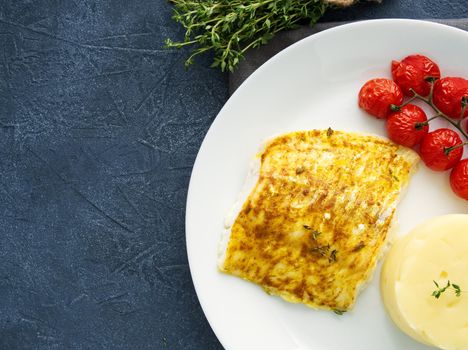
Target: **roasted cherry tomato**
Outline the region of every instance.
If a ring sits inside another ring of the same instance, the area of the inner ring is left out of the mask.
[[[438,108],[441,111],[448,116],[455,119],[459,119],[461,117],[462,99],[464,95],[468,99],[468,80],[460,77],[446,77],[435,82],[433,97],[433,102]],[[466,108],[463,117],[468,117],[468,108]]]
[[[436,63],[425,56],[421,55],[411,55],[406,57],[400,62],[394,60],[391,64],[391,68],[393,80],[399,85],[403,93],[408,96],[412,96],[413,94],[410,90],[411,88],[417,93],[423,96],[427,96],[430,92],[430,83],[425,80],[426,77],[440,78],[440,70]]]
[[[468,201],[468,159],[464,159],[458,162],[452,170],[450,176],[450,183],[451,187],[455,194],[464,199]]]
[[[392,112],[390,108],[390,104],[399,105],[403,103],[403,93],[396,83],[389,79],[381,78],[370,80],[364,84],[359,93],[359,107],[363,109],[370,114],[380,119],[384,119]]]
[[[386,126],[389,138],[396,143],[408,147],[412,147],[420,143],[428,132],[427,117],[424,111],[419,107],[412,104],[404,105],[399,111],[393,113],[388,117]]]
[[[443,171],[451,168],[461,159],[463,152],[463,146],[452,149],[454,150],[448,151],[453,147],[462,144],[462,141],[458,133],[450,129],[445,128],[441,128],[427,134],[421,142],[420,151],[421,158],[428,167],[436,171]]]

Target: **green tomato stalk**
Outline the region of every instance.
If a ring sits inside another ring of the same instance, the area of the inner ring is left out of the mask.
[[[417,99],[423,101],[433,108],[436,113],[433,117],[429,118],[427,122],[421,123],[417,123],[416,128],[420,128],[425,125],[428,125],[431,120],[438,118],[443,118],[451,124],[468,140],[468,133],[464,131],[461,125],[465,111],[468,107],[468,99],[464,96],[461,100],[461,114],[459,120],[455,121],[451,118],[439,110],[437,106],[433,102],[433,94],[434,84],[436,79],[432,77],[427,77],[426,79],[430,84],[430,92],[427,97],[422,96],[417,93],[412,89],[409,90],[414,94],[408,101],[399,106],[392,104],[390,107],[392,111],[398,111],[404,106],[408,104]],[[450,153],[454,149],[468,144],[467,142],[462,143],[462,144],[449,148],[445,150],[446,154]]]

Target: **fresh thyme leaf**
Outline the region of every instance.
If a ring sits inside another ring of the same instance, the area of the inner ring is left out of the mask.
[[[313,240],[317,240],[317,238],[321,233],[321,232],[314,230],[313,231],[311,227],[311,226],[305,224],[304,223],[303,228],[307,230],[312,230],[311,234]]]
[[[305,170],[305,168],[303,167],[300,167],[296,168],[296,174],[298,175],[304,172]]]
[[[345,310],[344,310],[334,309],[333,312],[338,315],[342,315],[347,311]]]
[[[329,259],[329,262],[335,262],[336,260],[337,249],[336,251],[335,249],[331,251]]]
[[[439,299],[442,293],[443,293],[450,287],[452,287],[454,290],[456,296],[459,297],[461,296],[462,291],[459,285],[451,283],[452,282],[448,281],[446,286],[442,288],[441,289],[439,285],[434,279],[433,282],[436,286],[439,289],[434,290],[431,295],[432,296],[433,296],[437,299]]]
[[[324,257],[327,256],[330,249],[330,245],[328,244],[326,245],[313,247],[311,250],[313,253],[317,253],[322,256]]]
[[[313,240],[317,240],[318,236],[322,233],[321,232],[314,230],[312,232],[312,236]]]
[[[312,27],[326,11],[327,5],[321,0],[305,0],[301,1],[277,0],[170,0],[174,5],[173,19],[182,25],[185,31],[185,35],[182,41],[173,41],[167,38],[165,42],[167,48],[182,48],[186,46],[193,47],[191,54],[186,60],[185,65],[189,67],[194,61],[194,57],[200,54],[212,51],[214,55],[212,67],[218,67],[223,71],[233,71],[248,50],[265,44],[278,32],[296,27],[300,21],[308,21]]]
[[[436,286],[438,289],[432,292],[434,293],[430,294],[435,297],[437,299],[439,299],[442,293],[443,293],[449,288],[451,284],[450,281],[448,281],[446,286],[442,288],[440,288],[438,283],[435,281],[433,281]]]

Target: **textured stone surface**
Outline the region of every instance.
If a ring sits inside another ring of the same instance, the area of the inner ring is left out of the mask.
[[[188,181],[196,153],[209,126],[228,96],[227,76],[209,68],[209,58],[204,58],[187,72],[181,65],[187,52],[162,50],[162,42],[167,37],[179,38],[183,31],[171,21],[171,5],[163,0],[114,1],[0,0],[0,349],[221,349],[200,308],[191,281],[186,256],[184,234],[184,212]],[[333,20],[379,17],[461,17],[466,14],[466,0],[421,2],[388,0],[384,5],[365,5],[347,12],[340,10],[327,16]]]

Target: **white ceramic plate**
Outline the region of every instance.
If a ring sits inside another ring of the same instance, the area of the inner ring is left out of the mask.
[[[371,284],[359,297],[354,310],[341,316],[328,312],[316,311],[299,304],[290,304],[277,297],[268,296],[260,287],[237,278],[219,273],[216,266],[218,241],[223,227],[223,220],[240,191],[248,169],[249,161],[264,140],[275,134],[302,129],[327,128],[374,133],[385,136],[384,123],[365,114],[357,107],[357,95],[362,84],[370,78],[390,76],[390,59],[400,59],[409,54],[417,53],[426,54],[438,63],[444,75],[459,75],[468,77],[468,33],[449,27],[422,21],[404,20],[375,20],[341,26],[309,37],[293,45],[271,59],[253,74],[228,101],[215,120],[202,145],[193,169],[187,201],[186,234],[189,261],[194,284],[203,309],[214,331],[225,348],[231,350],[265,349],[274,350],[375,350],[430,349],[417,343],[398,330],[386,315],[379,291],[379,266]],[[451,193],[447,174],[435,173],[421,166],[399,207],[398,217],[401,232],[405,233],[415,225],[433,216],[450,213],[468,213],[468,204]]]

